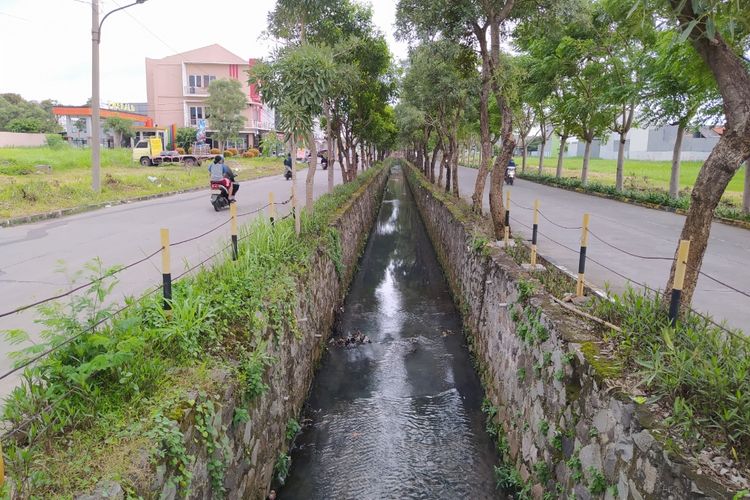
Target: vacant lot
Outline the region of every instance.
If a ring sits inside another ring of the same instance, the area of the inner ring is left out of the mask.
[[[625,187],[640,189],[660,188],[668,191],[671,169],[671,161],[654,161],[626,160],[624,165]],[[605,184],[615,185],[616,169],[616,160],[591,159],[589,169],[589,179],[598,181]],[[680,190],[689,190],[693,185],[703,162],[686,161],[681,163]],[[725,197],[740,201],[742,196],[745,169],[741,168],[727,187]],[[563,176],[568,177],[580,177],[583,161],[581,157],[565,158]],[[556,158],[545,158],[544,165],[544,173],[554,175],[556,170]],[[538,172],[538,158],[529,158],[526,170],[534,173]],[[520,157],[517,162],[520,168]]]
[[[112,201],[203,186],[209,184],[205,165],[188,169],[182,166],[144,167],[130,161],[130,149],[102,150],[102,192],[95,195],[91,188],[91,170],[90,150],[65,147],[60,149],[45,148],[0,148],[0,218],[8,218],[102,202]],[[281,175],[283,171],[282,160],[274,158],[228,158],[227,163],[238,172],[239,181],[277,174]],[[51,174],[37,173],[35,165],[48,165],[53,169]]]

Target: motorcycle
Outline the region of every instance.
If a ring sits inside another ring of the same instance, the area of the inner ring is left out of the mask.
[[[511,185],[513,185],[515,176],[516,166],[512,159],[506,169],[505,176],[504,180],[506,184]]]
[[[231,203],[229,196],[229,191],[223,184],[216,182],[211,182],[211,204],[217,212],[229,207]],[[228,175],[228,177],[233,187],[233,193],[235,196],[239,188],[239,183],[235,182],[235,178],[234,174]]]
[[[292,177],[292,170],[290,165],[285,165],[285,171],[284,176],[286,180],[290,180]]]

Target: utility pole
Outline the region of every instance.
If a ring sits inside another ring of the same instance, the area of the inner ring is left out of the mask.
[[[91,0],[92,10],[92,90],[91,109],[92,131],[91,138],[92,142],[91,146],[92,150],[92,188],[95,193],[99,193],[101,189],[100,176],[100,96],[99,69],[99,51],[100,33],[101,27],[99,21],[99,0]]]
[[[100,151],[101,144],[100,135],[101,126],[100,121],[99,47],[101,38],[101,29],[103,24],[107,17],[113,13],[135,5],[144,3],[147,0],[136,0],[133,3],[120,7],[109,12],[99,21],[99,0],[91,0],[92,10],[92,86],[91,109],[92,133],[91,137],[92,157],[92,190],[97,193],[101,191],[100,174],[100,168],[101,164]]]

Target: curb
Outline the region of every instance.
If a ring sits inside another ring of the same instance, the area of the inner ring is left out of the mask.
[[[523,180],[546,186],[598,197],[612,200],[646,208],[684,215],[687,215],[687,211],[683,209],[633,200],[622,196],[612,195],[586,190],[582,188],[563,186],[547,183],[527,177],[518,175]],[[725,218],[714,215],[713,220],[724,224],[750,230],[750,222],[739,220]]]

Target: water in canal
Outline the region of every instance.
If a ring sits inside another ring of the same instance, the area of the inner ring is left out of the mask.
[[[375,227],[370,236],[359,271],[354,280],[341,318],[314,382],[303,416],[308,422],[294,443],[291,472],[278,497],[286,499],[482,499],[500,497],[493,478],[493,466],[498,459],[486,430],[480,406],[484,394],[469,355],[458,312],[454,306],[448,288],[402,172],[396,167],[392,172]],[[338,346],[334,339],[360,333],[372,342],[353,346]]]

